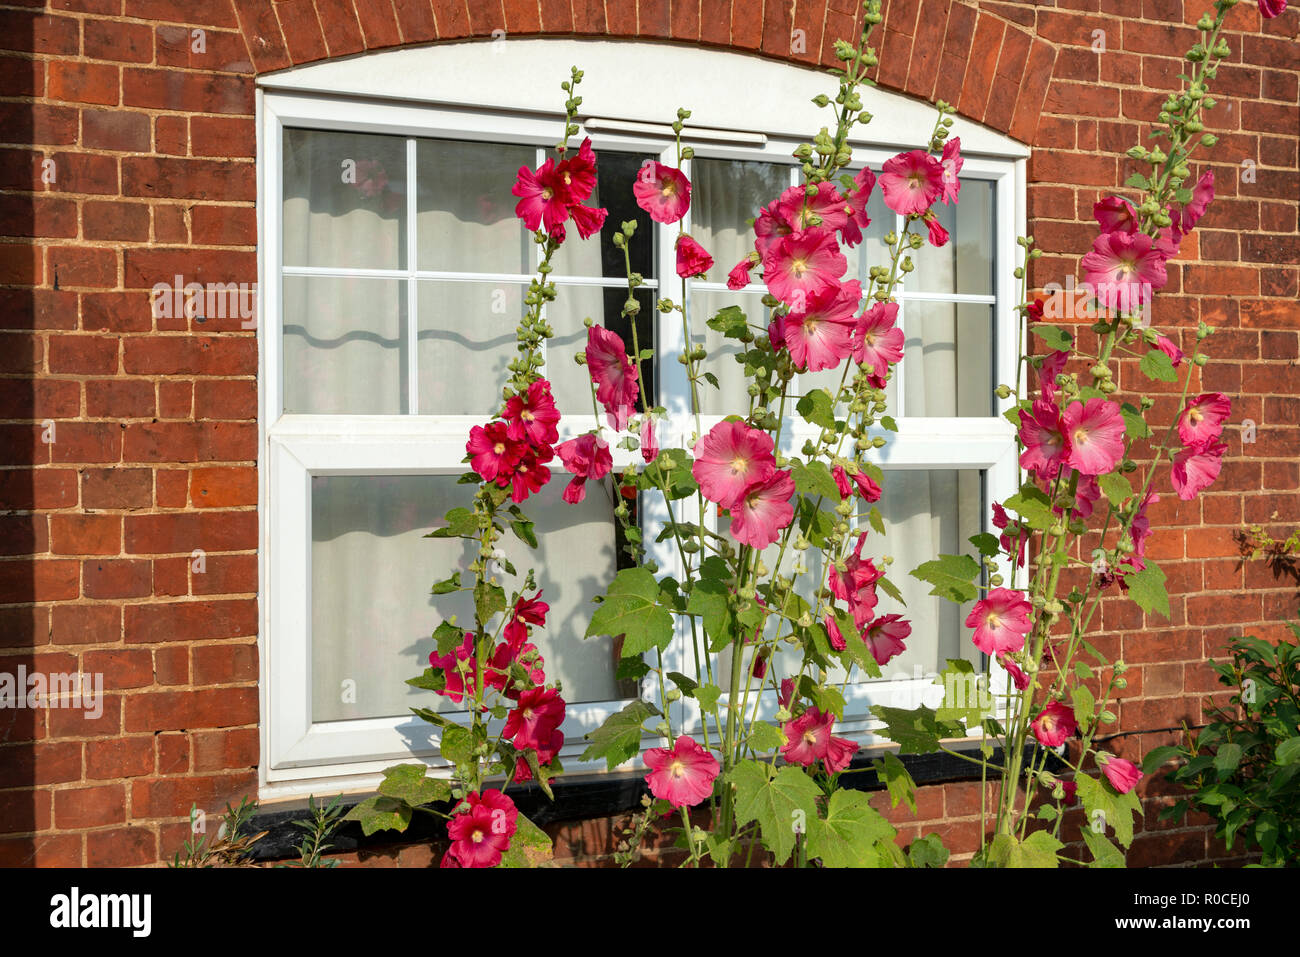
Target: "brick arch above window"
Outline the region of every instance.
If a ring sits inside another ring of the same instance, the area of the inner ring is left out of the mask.
[[[857,0],[397,0],[393,3],[337,0],[236,0],[241,25],[257,74],[375,50],[453,40],[553,36],[656,40],[727,49],[813,66],[834,65],[833,41],[854,36],[860,28],[861,7]],[[882,62],[875,77],[884,88],[927,99],[944,99],[956,105],[961,115],[1026,143],[1033,139],[1056,58],[1056,47],[1018,25],[958,0],[884,0],[885,19],[873,37]]]

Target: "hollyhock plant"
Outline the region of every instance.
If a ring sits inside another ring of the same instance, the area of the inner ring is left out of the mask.
[[[538,751],[546,749],[555,731],[563,724],[566,710],[565,702],[553,688],[534,688],[521,692],[515,708],[508,714],[502,736],[512,740],[516,749]]]
[[[713,427],[695,446],[692,473],[706,499],[728,510],[736,505],[751,485],[770,479],[775,472],[774,445],[770,436],[739,421],[725,421]]]
[[[1187,446],[1204,446],[1218,439],[1231,410],[1231,401],[1222,393],[1214,392],[1201,394],[1188,401],[1178,419],[1178,431],[1181,441]]]
[[[1125,426],[1118,404],[1104,399],[1092,398],[1082,403],[1073,403],[1066,407],[1060,418],[1062,432],[1068,435],[1068,451],[1065,456],[1065,464],[1086,476],[1095,476],[1112,471],[1123,457]]]
[[[524,447],[509,437],[509,426],[502,422],[492,422],[485,426],[474,426],[471,430],[470,437],[466,447],[473,469],[484,481],[493,482],[503,475],[508,476],[524,453]]]
[[[751,280],[750,273],[758,263],[751,257],[747,256],[738,263],[728,274],[727,286],[730,291],[738,291],[748,286]]]
[[[649,748],[644,755],[645,764],[651,771],[645,776],[652,794],[678,808],[695,806],[710,796],[713,790],[713,784],[721,769],[717,759],[688,735],[680,735],[671,749]]]
[[[1111,196],[1096,203],[1093,209],[1093,215],[1104,233],[1121,232],[1131,234],[1137,231],[1138,215],[1132,204],[1123,198]]]
[[[660,223],[670,225],[680,221],[690,207],[691,183],[682,171],[655,161],[648,160],[643,166],[633,187],[633,193],[638,205],[649,214],[651,218]]]
[[[612,458],[608,445],[596,433],[588,433],[557,446],[556,450],[565,468],[573,477],[562,493],[563,500],[571,505],[584,501],[586,494],[585,484],[588,479],[597,481],[609,474],[613,467]]]
[[[1077,731],[1077,722],[1072,708],[1057,700],[1052,700],[1030,725],[1037,740],[1046,747],[1057,748]]]
[[[885,204],[894,212],[901,215],[919,215],[927,211],[944,192],[945,188],[943,164],[932,155],[922,150],[912,150],[898,155],[885,162],[878,180]]]
[[[966,621],[966,625],[974,629],[973,642],[977,648],[986,654],[993,655],[1020,650],[1031,627],[1032,606],[1019,591],[998,587],[990,590],[986,598],[976,602]]]
[[[730,508],[732,513],[731,534],[737,541],[755,548],[764,548],[778,540],[781,532],[793,519],[794,509],[789,501],[795,490],[795,483],[789,471],[777,471],[767,478],[751,483]]]

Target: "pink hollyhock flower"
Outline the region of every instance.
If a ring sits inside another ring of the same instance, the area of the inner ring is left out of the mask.
[[[519,169],[512,193],[521,198],[515,209],[516,214],[530,231],[536,231],[544,224],[548,233],[560,228],[569,216],[570,191],[552,157],[547,159],[535,172],[525,166]]]
[[[583,501],[586,495],[585,482],[589,479],[599,481],[612,471],[612,457],[607,444],[596,433],[589,433],[565,442],[555,448],[565,469],[574,476],[562,494],[563,500],[570,504],[577,504]]]
[[[681,233],[676,244],[676,270],[679,277],[684,278],[692,278],[704,275],[714,264],[713,258],[698,242],[688,235]]]
[[[1118,403],[1099,398],[1092,398],[1082,402],[1071,403],[1063,412],[1060,419],[1063,431],[1068,435],[1069,448],[1065,464],[1085,475],[1098,475],[1112,472],[1123,457],[1125,425]]]
[[[598,325],[593,325],[588,330],[588,338],[586,350],[586,364],[590,375],[597,388],[596,397],[608,414],[626,417],[635,406],[639,393],[636,367],[627,354],[624,342],[618,334]]]
[[[1094,205],[1093,215],[1104,233],[1121,232],[1132,234],[1137,231],[1138,221],[1136,210],[1127,200],[1112,196],[1104,199]]]
[[[545,379],[537,379],[530,384],[526,395],[514,394],[507,400],[504,416],[508,422],[508,435],[512,440],[521,441],[526,437],[534,445],[550,445],[558,439],[557,425],[561,417],[552,396],[550,383]]]
[[[1103,753],[1098,753],[1097,759],[1102,771],[1116,791],[1122,794],[1127,793],[1132,790],[1144,775],[1132,762]]]
[[[784,340],[797,369],[812,372],[835,368],[853,352],[853,336],[856,322],[854,314],[861,299],[861,285],[857,279],[848,282],[831,286],[821,293],[809,296],[804,310],[793,310],[783,318]]]
[[[1223,430],[1223,426],[1231,411],[1231,402],[1225,394],[1216,392],[1199,395],[1187,403],[1178,420],[1178,430],[1181,441],[1188,446],[1205,445],[1218,439]]]
[[[1160,496],[1154,492],[1148,492],[1140,504],[1138,509],[1130,526],[1130,536],[1134,549],[1121,563],[1121,568],[1128,566],[1126,570],[1139,571],[1145,569],[1145,545],[1151,534],[1151,524],[1147,512],[1149,505],[1159,502]]]
[[[818,760],[823,760],[829,773],[837,773],[847,766],[858,745],[847,739],[833,737],[831,733],[835,718],[833,711],[824,713],[813,706],[799,717],[788,722],[782,729],[787,742],[780,749],[785,760],[805,766],[810,766]]]
[[[517,751],[530,749],[540,751],[548,747],[554,733],[564,721],[567,705],[555,689],[533,688],[520,693],[516,707],[508,714],[502,735],[512,740]]]
[[[1037,740],[1046,747],[1058,747],[1076,732],[1078,727],[1072,709],[1054,699],[1044,708],[1030,725]]]
[[[828,586],[835,597],[846,602],[855,619],[855,624],[861,629],[871,620],[878,601],[876,585],[883,574],[870,559],[862,560],[861,553],[868,534],[864,532],[859,536],[853,553],[843,561],[843,570],[838,566],[842,563],[833,563],[828,569]]]
[[[1007,655],[1002,655],[997,658],[998,663],[1006,670],[1017,690],[1022,691],[1028,687],[1029,683],[1029,676],[1021,669]]]
[[[876,181],[876,176],[869,168],[863,168],[854,177],[855,188],[845,197],[845,207],[846,221],[840,230],[842,242],[851,248],[859,244],[863,237],[863,230],[870,224],[871,219],[866,212],[872,190]]]
[[[587,239],[601,230],[606,220],[608,212],[606,208],[594,208],[583,205],[574,205],[569,208],[569,212],[577,228],[581,238]],[[556,239],[562,239],[558,235]]]
[[[950,234],[940,223],[937,216],[931,212],[927,212],[922,218],[927,223],[929,235],[928,238],[931,245],[937,248],[942,247],[947,244],[950,238]]]
[[[788,709],[793,699],[795,688],[795,681],[791,678],[786,678],[781,681],[778,693],[778,703],[779,707]]]
[[[564,733],[557,728],[551,734],[544,745],[535,749],[539,766],[546,766],[558,755],[564,744],[565,738]],[[525,760],[521,760],[516,763],[514,780],[519,783],[527,783],[534,778],[529,763]]]
[[[858,318],[854,332],[853,358],[859,365],[870,367],[876,375],[882,378],[887,375],[889,366],[902,360],[904,353],[904,332],[896,327],[899,305],[895,302],[875,302]]]
[[[882,497],[882,489],[865,471],[861,470],[851,476],[857,487],[858,493],[867,503],[877,503]]]
[[[1073,781],[1062,782],[1062,787],[1064,794],[1062,799],[1065,805],[1069,805],[1074,803],[1077,790],[1077,784]]]
[[[960,154],[960,136],[946,141],[942,153],[940,164],[942,168],[942,192],[940,198],[942,202],[957,204],[960,190],[959,174],[964,164],[964,160]]]
[[[929,209],[944,191],[944,171],[941,163],[925,151],[914,150],[895,156],[884,163],[879,181],[884,201],[889,208],[900,215],[919,215]]]
[[[571,205],[582,203],[589,199],[597,184],[596,169],[596,158],[591,146],[591,139],[586,137],[576,154],[561,161],[556,167],[556,171],[566,190],[568,200]]]
[[[692,474],[700,486],[703,496],[723,508],[730,509],[738,503],[750,485],[769,479],[776,472],[773,440],[768,434],[738,421],[724,421],[713,427],[695,446]]]
[[[1056,377],[1062,373],[1069,359],[1069,352],[1057,350],[1051,353],[1042,359],[1038,366],[1039,386],[1043,399],[1050,400],[1055,396],[1057,388]]]
[[[1017,651],[1024,646],[1025,637],[1031,629],[1032,606],[1019,591],[999,587],[991,590],[986,598],[977,602],[966,620],[966,626],[974,628],[973,643],[984,653],[993,655]]]
[[[827,614],[824,618],[824,625],[826,629],[830,643],[833,649],[837,651],[844,651],[847,647],[847,643],[833,615]]]
[[[443,866],[458,866],[466,868],[494,868],[500,863],[502,855],[509,847],[511,838],[517,829],[518,812],[513,802],[498,790],[490,789],[480,794],[472,793],[467,797],[468,809],[452,817],[447,826],[452,845],[447,854],[455,857],[454,865],[448,865],[444,859]]]
[[[845,469],[841,466],[836,465],[832,470],[832,476],[839,492],[841,500],[849,498],[852,494],[852,484]]]
[[[1012,551],[1011,534],[1013,530],[1018,537],[1016,552],[1017,567],[1024,567],[1025,561],[1025,551],[1029,536],[1028,531],[1017,522],[1011,522],[1003,506],[997,502],[992,505],[994,526],[1003,532],[998,542],[1003,551],[1010,555]]]
[[[766,647],[758,649],[751,663],[750,672],[753,677],[761,681],[764,679],[767,672],[768,662],[770,655],[770,649]]]
[[[646,778],[653,796],[667,801],[675,807],[693,806],[707,799],[713,791],[713,783],[720,771],[719,762],[705,749],[696,743],[690,736],[681,735],[676,740],[672,749],[656,748],[648,749],[644,756],[646,766],[651,769]]]
[[[882,666],[894,657],[906,650],[904,642],[910,635],[912,628],[910,623],[897,613],[877,617],[869,624],[862,637],[870,649],[877,664]]]
[[[1227,452],[1227,444],[1211,442],[1205,445],[1196,445],[1183,448],[1174,455],[1171,471],[1171,482],[1180,499],[1186,501],[1192,500],[1202,491],[1211,486],[1221,471],[1223,455]]]
[[[1171,365],[1175,368],[1179,366],[1185,355],[1170,339],[1163,335],[1158,335],[1156,343],[1156,348],[1168,355],[1171,361]]]
[[[764,255],[764,280],[772,294],[794,308],[803,309],[811,298],[836,287],[847,268],[847,259],[840,250],[833,232],[818,227],[800,232],[791,233],[772,242]]]
[[[1287,8],[1287,0],[1258,0],[1258,4],[1261,15],[1267,19],[1272,19],[1280,15]]]
[[[1192,192],[1192,199],[1179,211],[1171,213],[1172,222],[1171,227],[1174,233],[1180,237],[1189,234],[1205,213],[1215,194],[1213,170],[1207,170],[1198,181]]]
[[[1123,308],[1131,312],[1150,300],[1152,291],[1161,289],[1167,283],[1166,258],[1155,246],[1151,237],[1140,233],[1131,234],[1117,231],[1099,235],[1093,244],[1092,251],[1083,257],[1081,264],[1085,272],[1085,281],[1093,287],[1095,296],[1099,303],[1110,309]]]
[[[738,500],[730,507],[732,518],[730,529],[732,536],[742,543],[760,549],[774,543],[793,518],[794,510],[789,501],[795,490],[795,483],[789,471],[778,471],[769,477],[750,484]]]
[[[762,209],[754,222],[755,248],[761,259],[766,256],[768,250],[776,241],[794,232],[794,228],[779,200],[774,200]]]
[[[1046,479],[1054,478],[1071,453],[1067,429],[1062,420],[1059,409],[1054,403],[1040,399],[1034,402],[1029,411],[1021,410],[1020,439],[1025,448],[1020,458],[1021,467]]]
[[[511,650],[512,657],[517,653],[528,637],[528,625],[544,626],[549,607],[547,603],[540,601],[542,591],[540,590],[530,599],[521,594],[516,601],[509,618],[504,627],[502,636]]]
[[[824,763],[827,773],[833,775],[840,773],[848,767],[854,754],[859,749],[859,744],[849,739],[832,736],[828,741]]]
[[[730,291],[737,291],[743,289],[750,283],[750,272],[756,264],[750,256],[746,256],[728,273],[727,286]]]
[[[486,482],[496,482],[500,476],[509,475],[524,452],[524,448],[510,439],[507,423],[494,421],[485,426],[473,426],[466,448],[471,460],[471,468]]]
[[[538,448],[527,448],[514,466],[513,471],[509,476],[503,474],[498,476],[497,484],[504,488],[508,484],[511,488],[511,500],[517,504],[527,499],[531,494],[535,494],[550,480],[551,472],[546,466],[554,457],[554,451],[549,445]]]
[[[846,198],[838,193],[833,184],[826,182],[816,183],[816,193],[809,197],[804,186],[793,186],[784,191],[778,202],[777,213],[789,223],[795,231],[816,227],[832,230],[841,230],[848,221],[848,203]],[[815,217],[821,222],[812,222]]]
[[[648,465],[658,456],[660,449],[656,435],[654,418],[648,414],[642,418],[639,430],[639,443],[643,459]]]
[[[1096,503],[1101,499],[1102,493],[1096,476],[1090,475],[1081,475],[1077,484],[1075,506],[1070,510],[1072,518],[1086,521],[1092,514]],[[1054,508],[1054,512],[1061,514],[1059,509]]]
[[[642,167],[633,188],[637,204],[656,221],[665,224],[675,223],[682,219],[690,206],[691,184],[683,172],[655,161],[647,161]]]

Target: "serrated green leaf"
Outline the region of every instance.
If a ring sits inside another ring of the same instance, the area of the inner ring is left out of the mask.
[[[344,820],[357,821],[361,824],[363,832],[367,837],[380,830],[388,830],[405,831],[410,822],[413,811],[412,807],[405,802],[389,796],[379,795],[365,800],[358,804],[345,816]]]
[[[472,511],[466,508],[454,508],[446,513],[445,518],[447,525],[423,536],[429,538],[449,538],[454,537],[477,538],[479,533],[477,522]]]
[[[891,808],[897,807],[900,801],[905,801],[912,813],[916,814],[916,785],[903,763],[892,751],[885,751],[880,758],[873,760],[872,764],[879,778],[885,782],[891,801]]]
[[[527,868],[536,867],[553,858],[553,840],[539,827],[521,813],[516,820],[516,829],[510,840],[510,846],[502,855],[500,868]]]
[[[685,696],[693,696],[695,690],[698,686],[698,682],[678,672],[668,672],[667,677]]]
[[[517,519],[510,522],[512,529],[516,536],[531,548],[537,549],[538,545],[538,540],[536,536],[534,522],[524,519]]]
[[[1057,519],[1052,510],[1051,502],[1047,495],[1031,484],[1026,484],[1019,492],[1006,500],[1003,504],[1006,509],[1016,512],[1026,525],[1036,530],[1048,529]]]
[[[1132,485],[1125,476],[1117,472],[1099,475],[1098,483],[1103,493],[1110,502],[1117,507],[1133,495]]]
[[[978,595],[978,588],[972,583],[981,573],[981,565],[970,556],[941,554],[938,559],[926,562],[910,572],[912,576],[933,586],[930,594],[961,604],[975,599]]]
[[[934,710],[925,706],[910,710],[881,706],[872,706],[870,710],[872,715],[884,723],[883,734],[890,740],[899,745],[901,754],[918,753],[930,753],[938,750],[941,739],[963,735],[965,729],[960,726],[938,720]]]
[[[695,697],[704,711],[713,711],[722,693],[721,689],[715,685],[711,684],[705,684],[696,689]]]
[[[722,333],[725,338],[741,338],[747,334],[748,327],[746,314],[737,306],[727,306],[705,322],[711,328]]]
[[[1172,365],[1170,357],[1164,352],[1158,349],[1150,349],[1140,362],[1139,367],[1142,373],[1149,378],[1158,381],[1170,383],[1177,381],[1177,375]]]
[[[1128,574],[1125,579],[1129,595],[1145,613],[1156,612],[1166,619],[1170,617],[1169,599],[1165,584],[1166,576],[1155,563],[1148,560],[1144,570]]]
[[[751,727],[748,742],[751,749],[758,754],[766,754],[783,747],[787,743],[784,733],[778,728],[766,722],[756,721]]]
[[[943,704],[936,711],[937,720],[959,723],[970,729],[978,727],[986,714],[991,710],[994,703],[988,691],[984,674],[976,673],[972,664],[964,659],[948,659],[946,668],[935,677],[934,684],[944,688]]]
[[[1088,865],[1093,868],[1126,868],[1126,860],[1124,854],[1104,835],[1093,832],[1090,828],[1085,826],[1082,830],[1083,837],[1094,860]]]
[[[1124,181],[1124,186],[1128,188],[1146,190],[1150,188],[1150,184],[1147,177],[1140,173],[1133,173]]]
[[[893,841],[897,832],[882,815],[870,806],[868,794],[857,790],[837,789],[831,795],[825,818],[809,818],[808,852],[809,858],[818,858],[829,868],[869,867],[877,859],[873,846],[880,841]]]
[[[791,464],[791,474],[795,482],[796,490],[801,493],[818,495],[835,502],[840,501],[839,491],[829,470],[824,463],[816,461],[805,464],[796,462]]]
[[[900,604],[906,606],[906,603],[901,592],[893,582],[886,576],[882,576],[877,582],[877,586],[892,598]]]
[[[444,779],[429,777],[427,766],[420,764],[404,764],[388,768],[384,772],[384,780],[378,787],[379,794],[404,801],[412,807],[416,807],[438,801],[450,801],[452,797],[450,782]]]
[[[877,534],[882,535],[886,534],[883,518],[878,508],[873,505],[868,513],[868,520],[871,527]]]
[[[432,594],[445,594],[453,592],[461,588],[460,576],[460,572],[456,571],[451,576],[446,579],[436,583],[432,587]]]
[[[473,754],[472,736],[469,729],[463,726],[453,724],[445,729],[440,739],[440,752],[447,761],[457,766],[470,764]]]
[[[1291,765],[1300,760],[1300,737],[1290,737],[1277,746],[1274,757],[1274,763],[1283,767]]]
[[[810,822],[817,818],[816,801],[821,791],[800,767],[786,765],[774,774],[767,763],[744,761],[732,769],[729,783],[736,787],[735,811],[737,823],[742,825],[754,820],[758,822],[763,843],[774,855],[776,865],[785,864],[794,848],[797,834],[806,833]]]
[[[712,578],[702,578],[694,583],[687,605],[687,613],[701,616],[706,634],[712,641],[710,646],[711,650],[717,650],[729,642],[732,636],[731,617],[728,606],[729,586],[722,581]]]
[[[914,868],[942,868],[946,866],[951,852],[943,845],[942,840],[937,834],[932,833],[923,836],[912,842],[907,849],[908,865]]]
[[[1161,746],[1154,749],[1145,756],[1142,763],[1143,774],[1148,776],[1152,774],[1170,760],[1178,757],[1183,753],[1181,748],[1173,746]]]
[[[579,759],[585,761],[605,757],[609,771],[629,760],[639,753],[642,735],[642,725],[646,719],[662,714],[656,706],[641,699],[635,699],[620,711],[608,717],[600,727],[584,735],[591,743]]]
[[[891,416],[886,415],[880,417],[879,422],[882,428],[888,431],[897,433],[899,430],[895,419]]]
[[[604,600],[593,615],[584,636],[624,636],[622,655],[626,657],[641,654],[653,648],[664,649],[671,643],[673,635],[672,615],[658,603],[660,592],[659,585],[652,573],[643,566],[619,570],[610,586]]]
[[[439,624],[432,636],[436,643],[439,655],[443,657],[451,653],[462,645],[465,639],[465,630],[450,622],[444,621]]]
[[[799,399],[795,409],[807,422],[825,429],[834,429],[836,422],[832,397],[825,389],[814,389]]]
[[[479,622],[486,623],[496,614],[504,612],[506,605],[506,599],[504,590],[501,586],[484,581],[475,585],[474,592],[475,607]]]
[[[1035,323],[1030,325],[1030,330],[1034,335],[1043,340],[1046,345],[1054,351],[1069,351],[1073,345],[1073,338],[1071,334],[1055,326]]]
[[[995,536],[989,533],[980,533],[969,538],[968,541],[975,546],[981,555],[990,557],[997,556],[1000,552],[1000,546],[999,539]]]
[[[670,501],[692,496],[698,488],[691,471],[690,458],[683,449],[662,449],[655,461],[646,467],[644,474],[652,487],[663,490]]]
[[[1095,698],[1089,689],[1084,685],[1076,685],[1072,691],[1072,704],[1074,717],[1080,727],[1085,729],[1091,726],[1095,713]]]
[[[1121,414],[1125,422],[1126,434],[1130,439],[1137,439],[1148,438],[1153,434],[1147,425],[1140,410],[1136,407],[1129,403],[1124,403],[1121,407]]]
[[[1124,848],[1129,848],[1133,838],[1133,815],[1136,810],[1139,814],[1141,809],[1135,789],[1120,796],[1109,783],[1085,774],[1078,774],[1075,778],[1078,799],[1083,803],[1086,815],[1085,828],[1090,828],[1096,820],[1095,812],[1101,811],[1103,824],[1113,829],[1117,841]]]

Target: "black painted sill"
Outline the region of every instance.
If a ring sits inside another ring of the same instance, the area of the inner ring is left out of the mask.
[[[649,793],[642,770],[605,774],[570,774],[551,782],[555,800],[551,802],[536,784],[512,787],[510,793],[518,809],[538,825],[612,816],[641,808],[641,797]],[[414,816],[406,832],[381,831],[365,837],[358,822],[344,822],[331,837],[331,853],[428,843],[446,839],[445,823],[431,815],[421,814]],[[268,832],[252,849],[252,861],[267,862],[294,859],[304,834],[293,822],[311,819],[304,802],[289,809],[259,813],[247,824],[247,833]],[[929,754],[900,756],[903,763],[918,786],[979,779],[979,769],[975,764],[942,751]],[[886,787],[870,764],[884,749],[877,747],[858,752],[841,782],[842,786],[865,791],[881,790]],[[1054,752],[1047,751],[1046,770],[1058,772],[1066,767]],[[979,746],[973,744],[953,749],[969,757],[978,757]],[[365,799],[366,795],[352,795],[343,806],[347,811]],[[1025,746],[1026,763],[1041,750],[1036,744]],[[1001,764],[1002,750],[996,748],[991,760]]]

